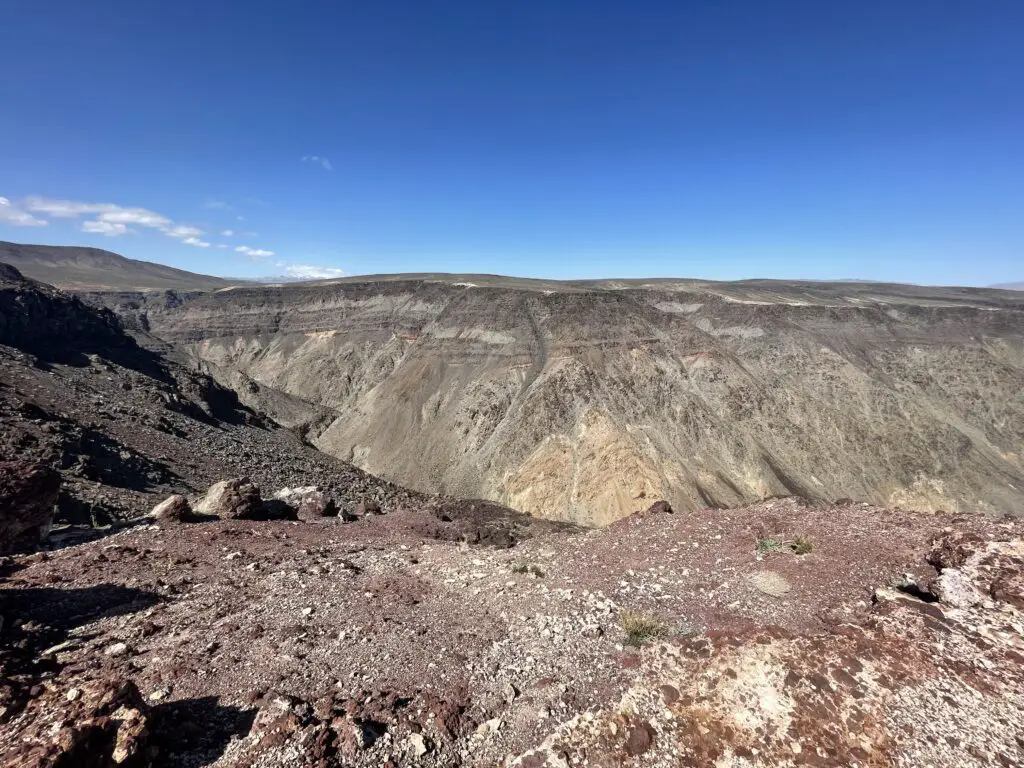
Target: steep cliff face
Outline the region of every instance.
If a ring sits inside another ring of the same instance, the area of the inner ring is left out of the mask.
[[[235,289],[136,306],[153,333],[187,348],[214,374],[285,422],[306,426],[315,445],[362,468],[417,489],[489,498],[543,517],[602,525],[662,497],[681,509],[742,504],[779,493],[829,499],[848,497],[927,510],[960,508],[1024,511],[1024,299],[1010,292],[860,284],[702,283],[691,281],[553,284],[512,279],[414,279]]]

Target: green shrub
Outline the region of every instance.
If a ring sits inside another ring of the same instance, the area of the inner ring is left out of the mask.
[[[758,539],[756,547],[757,554],[762,555],[774,552],[779,552],[784,550],[785,546],[784,542],[770,538]]]

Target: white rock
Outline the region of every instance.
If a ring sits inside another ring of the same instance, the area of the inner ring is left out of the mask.
[[[104,652],[106,656],[120,656],[125,654],[128,650],[127,644],[123,642],[119,642],[107,647]]]
[[[954,608],[966,609],[983,603],[985,598],[968,578],[959,569],[947,568],[942,570],[932,586],[933,593],[938,597],[939,601]]]
[[[409,736],[409,742],[413,752],[416,757],[420,757],[427,753],[428,747],[424,738],[421,734],[414,733]]]

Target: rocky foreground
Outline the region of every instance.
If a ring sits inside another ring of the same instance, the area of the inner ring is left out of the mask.
[[[0,704],[0,763],[6,766],[557,766],[1024,765],[1024,545],[1020,523],[968,516],[922,515],[861,505],[815,506],[777,499],[744,509],[674,514],[662,503],[603,530],[545,529],[502,548],[438,539],[422,526],[427,513],[411,506],[345,523],[339,518],[149,522],[94,542],[6,560],[0,610],[3,615]]]

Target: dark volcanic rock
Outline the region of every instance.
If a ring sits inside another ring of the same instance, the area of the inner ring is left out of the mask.
[[[0,343],[12,346],[47,360],[80,360],[83,354],[103,349],[140,352],[132,339],[125,334],[116,316],[109,310],[89,307],[76,297],[63,293],[47,285],[25,278],[13,267],[5,265],[0,277]]]
[[[653,504],[645,511],[644,515],[648,516],[656,514],[672,514],[674,511],[671,506],[667,501],[661,500]]]
[[[66,690],[53,690],[32,703],[26,717],[30,724],[19,745],[13,747],[1,754],[3,765],[9,768],[139,768],[152,765],[153,754],[148,749],[151,736],[149,710],[134,683],[119,679],[98,680]]]
[[[0,554],[35,550],[49,531],[53,521],[54,511],[60,488],[60,476],[54,469],[42,464],[24,461],[0,461]]]

